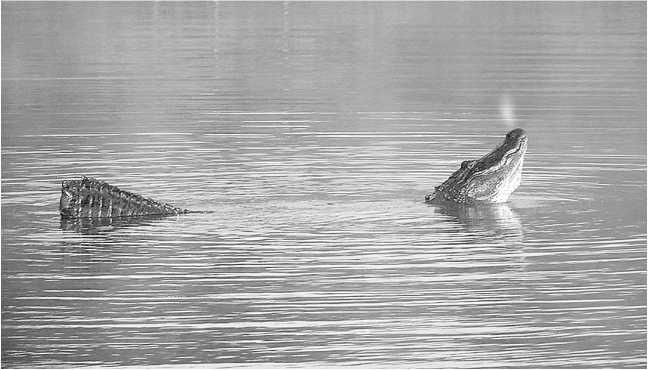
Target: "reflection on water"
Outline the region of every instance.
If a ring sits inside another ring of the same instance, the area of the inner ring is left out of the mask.
[[[68,218],[61,218],[60,223],[61,230],[78,232],[86,234],[94,234],[114,231],[120,228],[147,225],[152,225],[157,220],[165,218],[165,216],[153,215],[149,215],[147,216],[121,217],[85,218],[70,219]]]
[[[451,217],[465,227],[466,231],[480,234],[486,232],[494,232],[499,235],[516,236],[521,242],[523,234],[523,227],[518,217],[508,204],[487,204],[471,206],[451,203],[446,203],[434,206],[439,214],[445,215]]]
[[[2,4],[2,364],[8,367],[202,364],[207,367],[232,363],[360,364],[435,367],[646,367],[646,100],[645,3],[416,3],[283,4],[273,3]],[[479,158],[499,143],[513,121],[530,134],[522,183],[508,204],[480,207],[430,206],[422,199],[466,160]],[[92,176],[182,208],[214,212],[148,219],[61,222],[57,210],[61,179]],[[504,122],[500,116],[500,98],[516,105]]]

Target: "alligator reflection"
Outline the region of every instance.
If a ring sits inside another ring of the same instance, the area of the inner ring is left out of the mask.
[[[149,215],[145,216],[123,217],[81,218],[71,219],[65,218],[61,218],[60,228],[65,231],[72,231],[84,234],[99,234],[114,231],[118,229],[152,224],[166,217],[162,215]]]
[[[512,241],[519,240],[520,242],[523,235],[523,227],[518,216],[506,203],[475,205],[471,206],[459,204],[449,204],[434,205],[436,213],[450,217],[466,228],[466,231],[472,232],[476,232],[484,236],[500,236]]]
[[[474,206],[455,204],[435,205],[435,213],[448,217],[450,222],[461,224],[468,239],[468,244],[483,246],[481,252],[486,254],[489,258],[501,262],[505,261],[506,271],[511,272],[515,271],[519,272],[527,270],[528,263],[525,251],[523,226],[517,214],[506,203],[486,204]]]

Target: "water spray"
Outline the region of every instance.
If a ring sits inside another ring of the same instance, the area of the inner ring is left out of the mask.
[[[500,99],[500,114],[507,128],[512,129],[515,127],[514,104],[511,97],[507,95],[503,95]]]

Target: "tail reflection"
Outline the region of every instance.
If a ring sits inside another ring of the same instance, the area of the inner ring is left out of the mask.
[[[83,218],[70,219],[66,218],[61,218],[60,228],[65,231],[72,231],[84,234],[100,234],[114,231],[118,229],[146,225],[151,224],[164,218],[169,218],[162,215],[151,215],[147,216],[121,217]]]

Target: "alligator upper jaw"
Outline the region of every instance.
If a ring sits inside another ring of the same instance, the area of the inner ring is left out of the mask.
[[[473,170],[470,176],[480,173],[489,172],[498,169],[508,162],[509,158],[513,158],[519,155],[523,157],[526,152],[528,137],[524,130],[519,128],[509,132],[501,144],[489,153],[478,159],[472,167]]]

